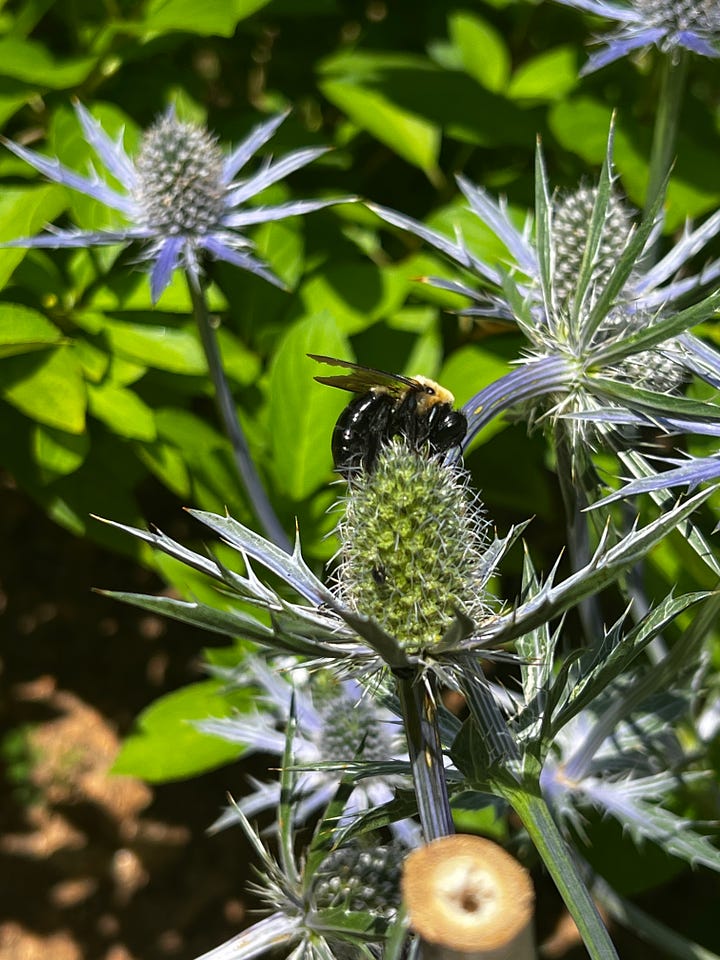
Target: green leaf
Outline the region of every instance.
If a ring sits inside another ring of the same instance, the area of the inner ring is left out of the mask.
[[[26,81],[36,88],[40,86],[60,90],[77,87],[86,79],[97,63],[97,57],[72,58],[65,61],[55,61],[40,43],[8,36],[0,39],[0,76]]]
[[[479,17],[467,12],[457,12],[450,15],[448,22],[449,33],[454,45],[458,48],[462,65],[466,72],[486,88],[494,92],[501,92],[507,84],[510,71],[510,58],[508,50],[500,34],[488,23]]]
[[[115,321],[107,319],[105,326],[112,349],[125,356],[151,367],[175,373],[190,375],[201,375],[207,373],[207,365],[198,337],[191,331],[165,326]]]
[[[43,424],[76,434],[84,432],[86,401],[85,386],[79,363],[71,347],[62,346],[38,353],[9,357],[2,361],[3,380],[0,386],[0,395],[24,414]]]
[[[313,377],[323,373],[321,365],[306,357],[307,352],[334,356],[347,357],[349,351],[347,343],[330,314],[320,313],[298,323],[288,332],[277,351],[270,375],[270,391],[269,430],[272,441],[273,456],[272,461],[278,487],[295,500],[302,500],[329,479],[332,467],[330,441],[336,419],[349,398],[344,393],[313,382]]]
[[[65,207],[67,203],[67,192],[60,186],[47,186],[27,188],[16,188],[5,186],[0,194],[0,242],[34,235],[48,223],[53,221]],[[0,287],[4,287],[15,269],[28,252],[22,248],[0,249]]]
[[[0,358],[45,348],[62,340],[62,332],[40,313],[28,307],[16,304],[4,303],[0,307]]]
[[[324,312],[332,316],[342,333],[350,335],[366,329],[378,320],[391,315],[397,311],[405,300],[410,284],[405,268],[391,268],[381,269],[369,262],[358,261],[350,263],[337,262],[328,264],[322,271],[314,274],[302,286],[300,295],[306,314],[317,314]]]
[[[216,331],[221,353],[223,369],[227,378],[243,386],[248,386],[257,380],[261,367],[260,358],[246,347],[223,326]]]
[[[283,221],[271,221],[260,226],[253,235],[259,258],[268,264],[273,272],[291,289],[295,287],[303,273],[304,265],[304,235],[301,217]]]
[[[230,716],[237,709],[247,712],[252,704],[252,694],[246,691],[227,691],[219,680],[209,680],[193,684],[160,698],[140,714],[137,723],[138,730],[126,739],[112,769],[112,773],[136,776],[152,783],[159,783],[187,778],[232,762],[245,752],[241,746],[198,731],[192,724],[193,720]]]
[[[90,412],[113,432],[125,438],[147,441],[152,441],[157,437],[153,412],[132,390],[109,381],[97,386],[88,384],[88,397]]]
[[[138,450],[138,456],[153,474],[169,489],[185,501],[190,497],[191,491],[190,478],[183,454],[174,447],[169,444],[156,441],[150,445]]]
[[[183,31],[194,35],[232,37],[238,22],[265,6],[270,0],[205,0],[200,10],[195,0],[151,0],[148,6],[145,20],[143,26],[145,31],[162,34],[177,31]]]
[[[514,73],[509,85],[508,96],[515,100],[548,101],[559,101],[578,84],[578,51],[576,47],[562,46],[545,52],[523,63]]]
[[[319,85],[323,94],[358,126],[370,133],[407,161],[423,170],[432,183],[442,179],[437,165],[441,138],[440,128],[426,119],[394,104],[382,93],[359,86],[348,80],[322,80]]]
[[[35,461],[41,469],[50,475],[49,479],[59,475],[67,475],[79,468],[84,461],[90,446],[90,440],[86,433],[74,434],[53,428],[37,424],[32,433],[32,452]]]

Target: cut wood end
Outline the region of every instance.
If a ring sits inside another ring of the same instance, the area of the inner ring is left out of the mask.
[[[476,836],[455,835],[438,839],[414,851],[406,858],[403,876],[403,895],[413,929],[426,941],[460,953],[471,953],[482,956],[485,951],[489,957],[529,957],[533,956],[531,926],[533,913],[534,893],[529,874],[514,858],[494,842]],[[530,944],[530,952],[520,953],[517,948],[522,943]]]

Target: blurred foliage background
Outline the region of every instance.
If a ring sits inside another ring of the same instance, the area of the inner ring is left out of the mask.
[[[467,210],[453,177],[459,173],[507,199],[520,225],[533,203],[535,138],[540,135],[551,180],[559,189],[593,181],[602,162],[612,113],[618,111],[615,156],[621,192],[642,208],[659,82],[652,53],[578,79],[597,20],[565,7],[526,0],[156,0],[18,1],[0,7],[0,119],[5,135],[85,173],[90,156],[71,105],[77,97],[131,152],[141,133],[172,102],[182,117],[203,122],[229,147],[272,112],[293,110],[270,145],[278,155],[301,146],[328,144],[335,150],[266,192],[262,203],[301,197],[357,196],[393,207],[452,235],[456,229],[486,260],[502,259],[503,251]],[[92,519],[92,514],[139,526],[155,523],[187,541],[201,536],[181,512],[188,505],[254,523],[218,420],[185,283],[179,275],[155,307],[136,249],[0,250],[0,462],[11,479],[58,525],[153,568],[179,596],[212,599],[201,579]],[[287,293],[226,264],[208,264],[210,305],[218,318],[224,365],[256,463],[288,534],[298,521],[305,555],[321,568],[335,551],[330,434],[347,396],[312,382],[318,369],[306,352],[346,357],[387,370],[436,377],[462,402],[506,371],[522,349],[519,335],[462,319],[460,298],[418,282],[425,275],[452,276],[447,263],[410,236],[385,226],[359,202],[260,227],[252,234],[260,253],[290,288]],[[559,495],[543,436],[500,421],[481,434],[466,460],[491,516],[502,527],[535,516],[530,535],[538,568],[557,557],[565,541]],[[183,689],[148,710],[121,754],[116,769],[155,781],[184,777],[231,760],[238,749],[183,728],[185,739],[177,750],[180,721],[233,708],[207,679]],[[667,236],[716,209],[720,200],[720,85],[713,61],[693,59],[664,223]],[[67,215],[84,230],[111,225],[106,207],[40,178],[5,150],[0,155],[0,241],[30,235]],[[654,554],[649,572],[666,587],[683,579],[707,588],[707,573],[673,546]],[[237,649],[214,650],[215,662],[232,662]],[[79,590],[124,584],[80,583]]]

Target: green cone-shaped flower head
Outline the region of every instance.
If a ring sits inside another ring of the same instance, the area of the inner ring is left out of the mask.
[[[424,450],[412,451],[402,439],[395,439],[382,450],[375,469],[370,473],[359,473],[350,481],[345,514],[338,528],[342,544],[337,578],[342,600],[361,614],[373,618],[408,650],[422,650],[436,645],[459,612],[478,621],[488,610],[483,588],[485,525],[476,495],[469,489],[465,473],[447,466]]]

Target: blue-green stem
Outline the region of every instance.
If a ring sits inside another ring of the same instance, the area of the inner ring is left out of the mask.
[[[234,460],[239,477],[266,536],[286,552],[292,553],[292,546],[268,498],[251,456],[248,445],[237,416],[233,398],[226,379],[218,343],[204,293],[197,279],[188,273],[187,279],[195,316],[214,389],[217,409],[231,444]]]
[[[570,849],[562,837],[546,803],[540,795],[506,782],[498,786],[498,790],[513,808],[521,819],[576,924],[585,946],[592,960],[617,960],[617,953],[594,903],[582,878]]]
[[[585,509],[590,505],[584,487],[591,482],[594,468],[581,448],[574,454],[562,423],[555,428],[555,449],[559,484],[566,515],[567,545],[573,573],[583,569],[591,560],[590,530],[591,514]],[[596,595],[582,601],[579,605],[579,613],[587,644],[591,646],[599,643],[603,635],[603,619]]]
[[[684,94],[688,60],[687,51],[676,49],[662,57],[660,85],[649,168],[644,213],[647,214],[661,189],[673,163],[675,156],[680,113]]]
[[[398,695],[404,722],[410,760],[420,819],[426,843],[444,836],[452,835],[455,831],[448,796],[437,716],[436,693],[432,686],[432,678],[418,673],[403,673],[396,676]]]

